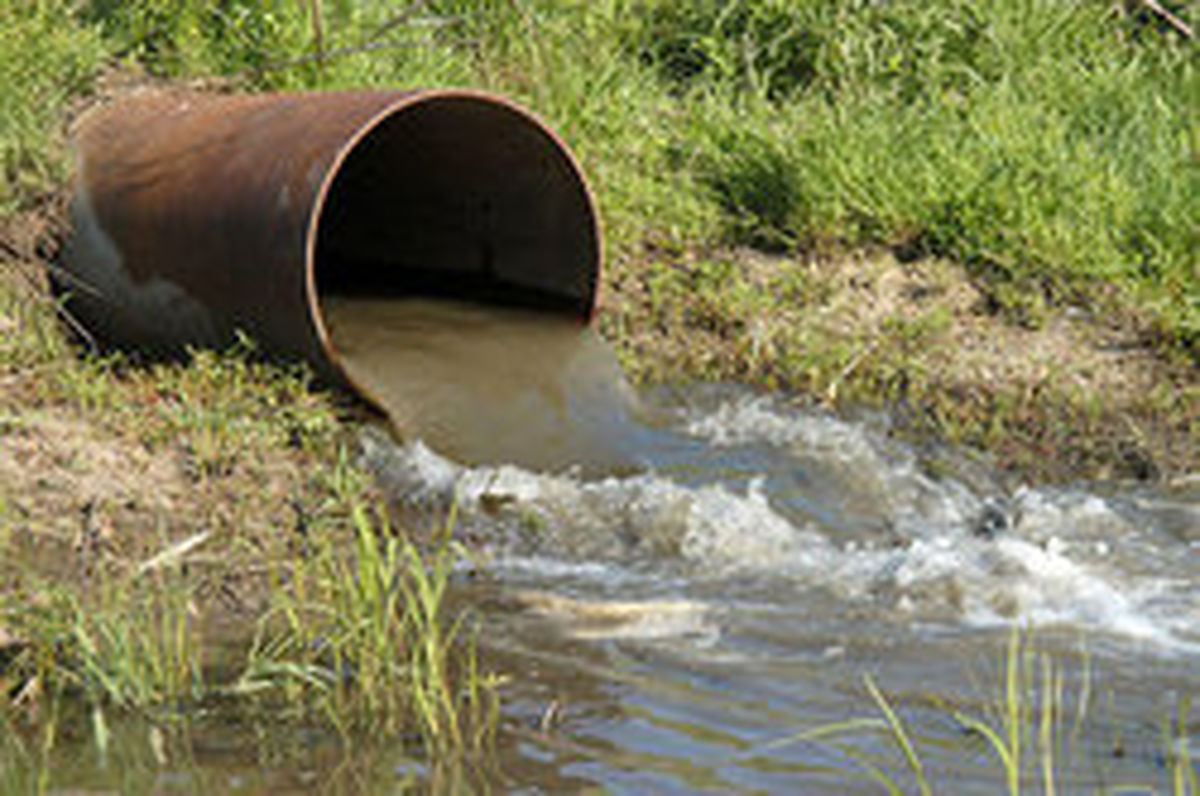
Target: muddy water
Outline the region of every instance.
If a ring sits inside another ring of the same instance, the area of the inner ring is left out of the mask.
[[[422,299],[397,300],[332,298],[323,303],[330,334],[350,378],[388,414],[396,431],[404,437],[420,439],[455,461],[474,464],[517,463],[539,471],[578,468],[587,472],[606,472],[630,466],[637,451],[637,427],[630,422],[631,395],[614,356],[590,330],[574,319],[515,309],[489,309],[474,305]]]
[[[736,388],[711,387],[631,396],[606,349],[587,330],[518,313],[422,303],[403,308],[374,303],[336,308],[332,325],[351,372],[389,407],[402,439],[369,430],[364,438],[365,461],[420,522],[433,521],[457,502],[461,529],[486,559],[463,585],[486,615],[488,654],[516,678],[510,690],[504,784],[556,792],[596,785],[623,792],[844,792],[847,781],[869,793],[876,789],[851,754],[867,754],[890,772],[905,769],[889,743],[869,731],[850,738],[851,751],[796,738],[814,726],[875,714],[861,679],[868,673],[900,702],[940,792],[997,793],[1003,774],[984,746],[933,704],[985,715],[1003,689],[1002,654],[1012,626],[1034,627],[1038,645],[1060,664],[1064,706],[1057,784],[1068,791],[1126,784],[1168,789],[1167,745],[1161,723],[1200,688],[1200,490],[1195,480],[1169,489],[1079,487],[1051,489],[1005,483],[984,464],[958,452],[897,443],[884,416],[842,419]]]

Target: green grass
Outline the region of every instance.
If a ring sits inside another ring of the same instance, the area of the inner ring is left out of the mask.
[[[259,634],[244,671],[230,691],[257,695],[287,692],[283,703],[323,715],[344,729],[393,735],[415,724],[427,752],[437,758],[488,752],[498,723],[497,680],[480,672],[471,631],[463,625],[464,615],[449,616],[444,602],[453,566],[464,553],[451,539],[452,523],[447,523],[428,555],[393,530],[384,513],[371,513],[361,504],[352,511],[356,531],[352,555],[342,551],[343,545],[320,541],[299,556],[272,588],[272,609],[260,621]],[[466,656],[457,652],[465,644]]]
[[[68,4],[57,2],[37,3],[20,0],[0,5],[0,26],[5,32],[0,50],[0,216],[5,215],[62,182],[67,172],[62,139],[63,115],[70,102],[88,90],[106,48],[97,30],[77,23],[68,12]]]
[[[1141,19],[1114,16],[1110,3],[994,0],[982,3],[732,2],[429,2],[405,9],[374,5],[282,2],[213,4],[146,2],[20,5],[6,12],[11,34],[0,53],[0,82],[22,88],[5,96],[6,120],[0,139],[12,185],[47,184],[58,172],[40,134],[53,128],[66,97],[85,88],[101,54],[140,64],[157,75],[232,79],[248,88],[323,88],[465,84],[501,90],[530,104],[578,147],[598,185],[617,254],[634,253],[645,240],[663,239],[687,246],[747,245],[769,249],[813,248],[830,241],[949,256],[969,267],[1000,307],[1033,324],[1047,304],[1108,302],[1146,316],[1169,345],[1194,350],[1200,314],[1196,304],[1194,122],[1189,105],[1198,88],[1189,46]]]
[[[967,267],[998,307],[1024,323],[1038,324],[1049,308],[1065,303],[1134,315],[1169,349],[1195,352],[1200,312],[1197,306],[1195,124],[1189,108],[1198,88],[1189,45],[1137,16],[1116,16],[1107,2],[1040,0],[935,3],[783,2],[772,0],[571,3],[446,0],[403,6],[309,2],[208,3],[146,1],[20,4],[5,11],[9,35],[0,47],[0,84],[17,88],[5,93],[0,134],[10,205],[61,177],[61,148],[52,135],[68,98],[84,91],[104,58],[137,65],[161,76],[230,80],[245,89],[471,85],[502,91],[532,106],[577,147],[597,185],[618,267],[649,243],[701,249],[744,245],[771,250],[811,250],[830,245],[884,245],[910,256],[947,255]]]
[[[1000,306],[1034,322],[1045,301],[1095,301],[1109,287],[1154,315],[1179,345],[1194,346],[1198,327],[1195,284],[1195,173],[1189,154],[1195,130],[1187,99],[1197,87],[1185,47],[1130,40],[1103,4],[1043,2],[941,3],[891,3],[850,11],[832,4],[733,4],[742,14],[692,11],[657,25],[658,61],[690,97],[691,122],[677,133],[677,147],[688,150],[698,175],[724,209],[725,235],[733,242],[780,248],[811,247],[825,240],[883,244],[912,255],[945,255],[964,263],[985,283]],[[701,42],[700,53],[687,50],[703,67],[680,68],[671,42]],[[734,89],[716,92],[701,79],[711,74]],[[774,12],[759,20],[747,9],[772,5]],[[758,57],[725,52],[735,41]],[[734,42],[716,36],[727,29]]]

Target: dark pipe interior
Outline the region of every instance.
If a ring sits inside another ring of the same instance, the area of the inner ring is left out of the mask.
[[[593,206],[572,161],[552,135],[527,116],[503,104],[476,97],[436,95],[401,108],[377,124],[348,154],[329,188],[318,222],[315,273],[319,295],[348,294],[447,296],[490,303],[519,304],[575,313],[585,318],[590,315],[598,267],[599,249]]]

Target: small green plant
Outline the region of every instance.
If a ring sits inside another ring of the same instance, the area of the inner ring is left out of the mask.
[[[915,779],[919,790],[923,796],[929,796],[931,791],[922,762],[903,724],[884,695],[879,690],[869,675],[864,677],[864,683],[871,697],[886,720],[886,726],[890,737],[902,753],[905,761]]]
[[[165,707],[179,709],[196,704],[205,694],[202,638],[196,621],[189,613],[187,584],[168,577],[159,579],[145,594],[136,588],[126,591],[132,598],[127,605],[121,598],[108,598],[115,605],[97,610],[74,605],[70,638],[77,661],[71,676],[88,695],[90,701],[128,708]]]
[[[86,601],[80,596],[50,583],[34,584],[40,593],[37,610],[18,613],[10,631],[21,640],[22,648],[4,670],[19,689],[34,688],[41,693],[67,693],[79,696],[87,703],[143,711],[194,705],[204,694],[202,645],[196,621],[189,615],[187,585],[171,577],[156,577],[153,585],[136,583],[138,576],[108,580],[99,585],[103,593]]]
[[[119,398],[119,391],[114,388],[113,374],[121,365],[121,357],[117,355],[107,357],[93,355],[74,360],[63,360],[62,365],[53,372],[55,388],[63,400],[71,404],[82,414],[98,414],[114,409]]]
[[[1200,793],[1200,777],[1191,755],[1192,733],[1190,722],[1191,712],[1191,697],[1185,694],[1177,704],[1174,728],[1169,717],[1164,717],[1162,729],[1162,742],[1164,755],[1170,774],[1172,791],[1175,796],[1187,796]]]
[[[464,628],[464,616],[448,617],[445,601],[451,570],[464,552],[450,538],[449,523],[424,555],[415,543],[395,533],[383,513],[356,506],[352,509],[354,541],[352,555],[343,554],[334,538],[325,538],[295,561],[274,590],[275,606],[262,622],[247,668],[233,688],[236,692],[266,694],[283,690],[286,702],[331,718],[338,726],[390,733],[417,730],[427,752],[440,758],[487,751],[498,721],[497,681],[480,670],[473,638]]]

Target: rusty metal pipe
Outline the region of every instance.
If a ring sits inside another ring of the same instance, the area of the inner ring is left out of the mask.
[[[534,116],[502,98],[470,90],[271,94],[226,96],[147,91],[92,109],[76,125],[76,177],[69,233],[60,255],[72,312],[99,338],[165,355],[190,346],[224,346],[245,331],[271,356],[306,360],[322,378],[351,387],[322,317],[322,298],[337,294],[440,294],[489,301],[529,301],[590,320],[601,260],[597,215],[583,173],[563,142]]]

